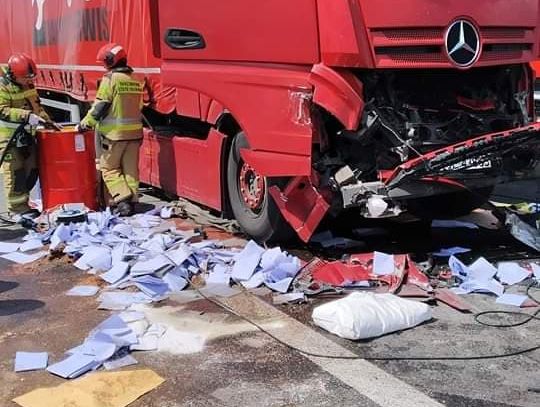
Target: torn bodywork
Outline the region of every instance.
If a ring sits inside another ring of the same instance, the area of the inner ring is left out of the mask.
[[[536,170],[540,126],[532,123],[534,116],[529,89],[531,71],[520,64],[500,67],[462,70],[358,71],[356,76],[363,99],[358,128],[350,131],[350,120],[343,122],[329,111],[317,107],[314,99],[312,125],[317,136],[312,157],[312,166],[318,182],[314,189],[327,201],[329,214],[336,216],[345,210],[357,208],[359,216],[370,218],[395,217],[406,211],[420,218],[450,217],[462,215],[485,203],[493,187],[499,183],[532,176]],[[300,237],[306,242],[314,231],[312,218],[309,232],[304,228]],[[281,208],[285,218],[292,224],[290,214],[284,213],[282,203]],[[273,192],[274,198],[288,194]],[[311,217],[306,212],[304,219]]]
[[[394,255],[394,272],[387,275],[378,275],[373,272],[374,253],[353,254],[345,260],[329,262],[316,258],[306,264],[294,281],[294,286],[296,290],[310,296],[326,293],[341,295],[356,289],[371,290],[382,293],[394,293],[402,297],[426,298],[442,302],[462,312],[471,312],[471,306],[446,287],[432,286],[429,278],[422,272],[417,264],[407,255]],[[358,282],[363,282],[363,285],[358,285]]]

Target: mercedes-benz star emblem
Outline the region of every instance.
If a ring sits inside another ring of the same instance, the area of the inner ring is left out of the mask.
[[[445,42],[449,58],[456,66],[464,68],[473,65],[477,60],[480,54],[480,36],[475,26],[467,20],[456,20],[448,29],[446,35]]]

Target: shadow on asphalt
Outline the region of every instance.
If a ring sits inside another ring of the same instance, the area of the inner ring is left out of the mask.
[[[37,309],[42,308],[45,304],[44,302],[36,300],[27,300],[22,299],[18,300],[0,300],[0,317],[13,315],[25,312],[33,311]]]
[[[152,210],[155,209],[156,206],[153,204],[139,202],[134,205],[135,214],[136,213],[144,213]]]
[[[7,281],[0,281],[0,293],[6,292],[11,290],[19,286],[19,283],[15,282]]]

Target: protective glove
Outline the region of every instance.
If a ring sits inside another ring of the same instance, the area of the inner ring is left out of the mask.
[[[82,123],[77,124],[75,128],[77,132],[84,132],[88,130],[89,129],[85,124],[81,122]]]
[[[28,118],[28,124],[33,127],[35,127],[40,124],[42,124],[46,122],[43,118],[33,113],[31,113]]]

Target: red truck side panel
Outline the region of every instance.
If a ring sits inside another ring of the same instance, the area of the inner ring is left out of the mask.
[[[40,0],[36,1],[2,0],[0,14],[0,36],[2,43],[0,50],[0,63],[5,63],[13,52],[26,52],[36,60],[40,71],[36,81],[38,87],[67,93],[79,100],[91,101],[94,97],[98,82],[104,72],[103,67],[96,62],[96,55],[99,48],[110,41],[119,43],[127,49],[130,63],[138,77],[145,80],[147,84],[147,102],[155,109],[168,114],[175,108],[175,90],[163,87],[160,78],[160,60],[153,55],[152,45],[153,41],[149,0]]]
[[[176,191],[178,195],[195,201],[218,210],[222,210],[221,193],[221,153],[223,142],[226,139],[224,135],[215,130],[211,130],[210,134],[206,140],[201,140],[185,137],[177,137],[173,138],[173,145],[177,178],[176,183]]]
[[[161,136],[146,129],[140,151],[139,170],[140,181],[162,189],[166,192],[190,199],[217,210],[222,210],[221,192],[222,188],[221,181],[221,159],[223,142],[226,136],[212,129],[206,140],[195,139],[179,135],[175,136]]]
[[[198,90],[203,95],[219,95],[218,103],[238,120],[249,141],[251,150],[256,151],[276,153],[284,156],[291,155],[291,159],[280,162],[280,175],[310,175],[298,172],[298,160],[303,161],[301,168],[309,168],[312,144],[312,127],[308,124],[295,121],[295,102],[293,89],[310,94],[312,88],[309,82],[310,71],[306,68],[284,65],[233,64],[181,62],[170,61],[163,64],[163,82],[170,86],[188,87],[193,90]],[[213,121],[216,113],[211,104],[209,111],[209,121]],[[260,174],[270,176],[271,172]],[[257,167],[258,172],[263,170]]]
[[[176,59],[265,62],[272,63],[299,63],[303,64],[316,63],[319,59],[316,0],[292,0],[270,0],[261,1],[245,0],[197,0],[196,3],[177,0],[159,0],[160,37],[164,38],[167,29],[178,28],[192,31],[201,34],[206,44],[205,48],[192,50],[186,49],[176,50],[162,44],[161,53],[163,59]]]

